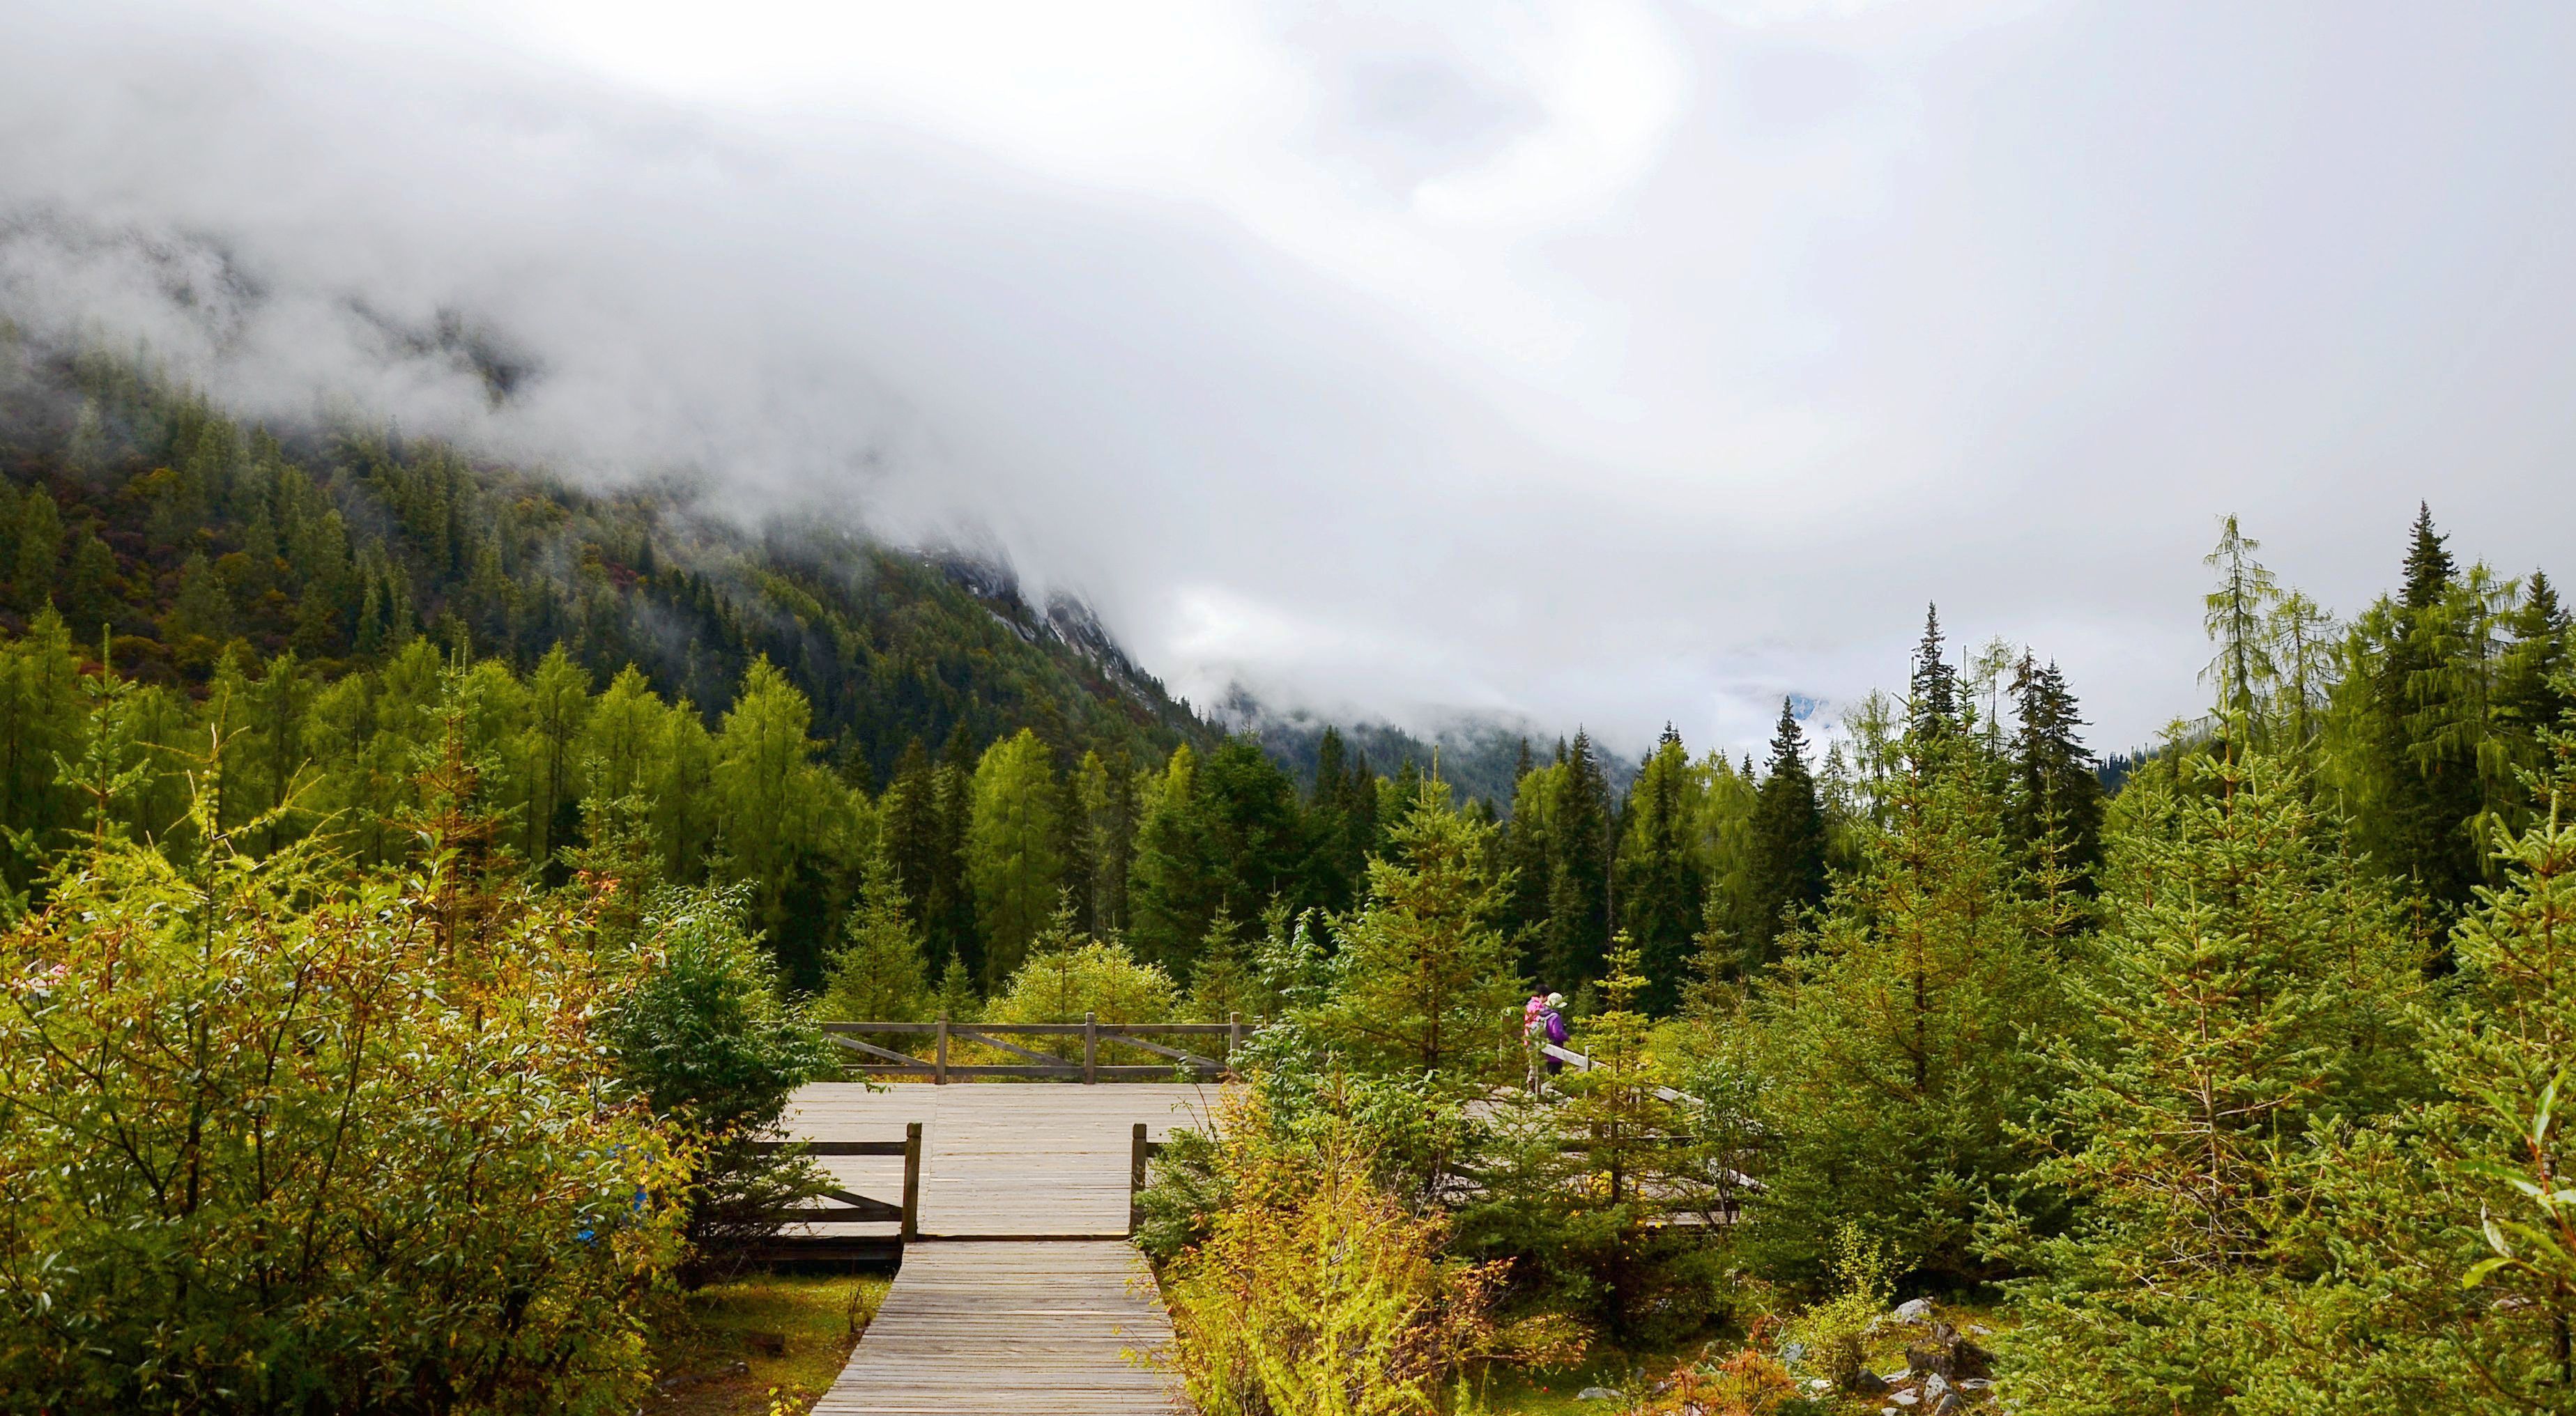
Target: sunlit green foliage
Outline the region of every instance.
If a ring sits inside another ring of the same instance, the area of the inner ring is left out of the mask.
[[[639,1305],[655,1273],[678,1257],[678,1160],[643,1110],[621,1105],[601,1010],[629,979],[593,951],[579,906],[509,890],[460,914],[459,856],[442,849],[411,877],[351,876],[308,848],[261,857],[239,850],[201,795],[191,821],[201,846],[183,861],[113,833],[49,889],[47,903],[0,941],[0,1384],[13,1408],[67,1410],[628,1411],[645,1389]]]

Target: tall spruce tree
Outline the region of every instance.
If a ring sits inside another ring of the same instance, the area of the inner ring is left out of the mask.
[[[1563,779],[1557,786],[1550,832],[1551,858],[1543,968],[1549,986],[1566,992],[1600,977],[1609,937],[1611,826],[1607,781],[1587,732],[1579,730],[1565,754]]]
[[[2377,620],[2374,765],[2384,799],[2363,818],[2374,826],[2369,844],[2386,867],[2412,881],[2427,901],[2443,916],[2467,902],[2481,874],[2470,821],[2479,811],[2479,767],[2436,740],[2439,725],[2452,716],[2452,678],[2444,650],[2445,607],[2458,583],[2458,570],[2425,505],[2419,507],[2404,565],[2404,587],[2395,605]]]
[[[2315,1409],[2411,1409],[2495,1416],[2511,1412],[2564,1412],[2576,1405],[2576,1222],[2565,1185],[2576,1168],[2576,1143],[2564,1121],[2570,1056],[2576,1056],[2576,737],[2544,730],[2547,765],[2534,775],[2539,809],[2519,835],[2493,834],[2503,879],[2453,935],[2459,974],[2444,999],[2424,1001],[2425,1062],[2437,1089],[2432,1105],[2391,1110],[2370,1127],[2344,1132],[2318,1166],[2321,1193],[2300,1233],[2315,1253],[2310,1269],[2331,1261],[2352,1300],[2300,1325],[2324,1340],[2300,1372]]]
[[[2569,617],[2545,571],[2535,570],[2524,583],[2521,599],[2508,619],[2510,642],[2497,669],[2493,715],[2503,759],[2515,772],[2505,824],[2516,831],[2528,823],[2537,804],[2522,778],[2549,772],[2545,737],[2576,704],[2567,689],[2566,677],[2571,667]]]
[[[1856,1224],[1930,1284],[1991,1280],[2006,1271],[1976,1241],[1977,1212],[1989,1194],[2006,1192],[2035,1156],[2009,1125],[2023,1110],[2032,1061],[2025,1038],[2048,1035],[2062,1017],[2054,971],[2033,946],[2033,908],[2018,896],[1984,772],[1955,754],[1934,753],[1930,765],[1902,772],[1888,784],[1890,825],[1865,834],[1860,863],[1754,996],[1752,1013],[1768,1078],[1760,1120],[1769,1144],[1762,1202],[1747,1211],[1747,1258],[1777,1278],[1815,1286],[1844,1226]]]
[[[1699,781],[1677,731],[1667,723],[1656,749],[1643,760],[1624,812],[1624,839],[1617,856],[1618,904],[1623,927],[1636,951],[1637,972],[1644,981],[1637,1001],[1652,1015],[1668,1015],[1679,1003],[1703,912],[1701,868],[1695,850]]]
[[[1756,791],[1752,822],[1749,908],[1746,915],[1743,966],[1748,976],[1777,960],[1780,934],[1794,927],[1798,916],[1824,902],[1827,885],[1827,830],[1814,779],[1805,759],[1804,735],[1789,699],[1785,699],[1761,783]]]
[[[2312,1296],[2317,1267],[2283,1238],[2314,1202],[2319,1175],[2307,1149],[2313,1126],[2388,1113],[2421,1094],[2407,1009],[2418,985],[2414,949],[2395,904],[2343,848],[2332,819],[2319,815],[2291,760],[2240,750],[2181,758],[2172,775],[2138,780],[2121,799],[2111,867],[2110,921],[2093,964],[2072,981],[2075,1011],[2098,1022],[2099,1038],[2061,1043],[2053,1053],[2067,1084],[2050,1102],[2042,1134],[2063,1138],[2063,1146],[2031,1175],[2039,1192],[2058,1187],[2080,1208],[2077,1224],[2054,1235],[2001,1245],[2036,1259],[2043,1277],[2028,1286],[2031,1409],[2042,1412],[2336,1410],[2335,1403],[2301,1404],[2298,1306]]]
[[[1947,660],[1946,649],[1935,606],[1928,605],[1925,627],[1913,658],[1909,692],[1910,736],[1925,745],[1948,739],[1956,734],[1959,718],[1957,671]]]
[[[2046,929],[2053,937],[2071,933],[2084,901],[2096,895],[2104,803],[2096,758],[2077,732],[2084,725],[2074,697],[2055,663],[2043,665],[2026,652],[2017,669],[2013,686],[2017,721],[2011,747],[2012,781],[2007,799],[2005,827],[2033,897],[2042,903]]]

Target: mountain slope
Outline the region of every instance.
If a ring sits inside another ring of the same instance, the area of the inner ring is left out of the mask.
[[[111,358],[38,349],[0,329],[0,567],[10,585],[0,627],[15,632],[50,599],[85,642],[109,634],[118,668],[145,682],[201,682],[222,653],[296,654],[326,665],[372,662],[416,633],[529,664],[558,642],[600,679],[633,662],[664,692],[720,713],[749,662],[766,655],[810,697],[814,727],[844,773],[882,781],[910,740],[936,750],[954,734],[977,746],[1025,726],[1069,757],[1091,747],[1155,761],[1175,745],[1219,736],[1133,663],[1079,604],[1029,605],[1006,570],[889,548],[848,531],[777,524],[755,531],[704,513],[684,488],[584,491],[532,472],[368,428],[277,430],[240,426],[204,401]]]

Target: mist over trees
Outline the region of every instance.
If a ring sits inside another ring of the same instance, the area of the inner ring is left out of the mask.
[[[588,1050],[544,1066],[530,1094],[572,1119],[583,1090],[633,1090],[639,1110],[583,1121],[628,1161],[513,1153],[535,1185],[591,1165],[559,1212],[604,1213],[648,1181],[675,1198],[623,1242],[667,1267],[792,1177],[760,1172],[743,1137],[829,1062],[805,1020],[1245,1018],[1262,1109],[1159,1221],[1175,1258],[1211,1235],[1293,1268],[1326,1250],[1272,1246],[1219,1184],[1228,1173],[1331,1178],[1260,1193],[1320,1244],[1342,1203],[1379,1218],[1409,1273],[1445,1252],[1488,1276],[1439,1300],[1615,1342],[1683,1342],[1786,1302],[1811,1353],[1839,1352],[1884,1291],[1982,1297],[2014,1313],[2004,1376],[2027,1411],[2560,1410],[2576,1301],[2556,1107],[2575,1026],[2567,890],[2576,777],[2569,615],[2544,570],[2511,576],[2457,552],[2426,506],[2389,546],[2390,592],[2341,619],[2286,584],[2232,517],[2208,559],[2206,705],[2108,769],[2088,743],[2081,693],[2038,646],[1957,644],[1929,607],[1904,683],[1823,725],[1785,701],[1761,759],[1693,749],[1670,727],[1630,770],[1585,733],[1517,746],[1508,796],[1464,796],[1422,761],[1378,762],[1328,728],[1305,775],[1191,715],[1084,629],[922,561],[855,544],[752,544],[641,497],[588,497],[383,433],[277,438],[97,358],[12,374],[0,519],[0,812],[15,1039],[115,1036],[118,1014],[60,1012],[67,969],[154,1029],[206,986],[185,953],[221,936],[245,979],[286,998],[300,976],[252,957],[273,944],[353,974],[387,947],[365,920],[403,921],[389,973],[424,998],[522,977],[554,989],[506,1016],[532,1035],[602,1025],[622,1073]],[[1540,1089],[1516,1040],[1529,993],[1562,992],[1598,1071]],[[588,1257],[545,1278],[613,1339],[633,1304]],[[84,1085],[15,1042],[0,1062],[0,1105]],[[1685,1193],[1736,1216],[1689,1235],[1669,1224]],[[116,1224],[91,1215],[58,1231],[120,1253]],[[396,1184],[444,1183],[394,1151],[370,1156]],[[462,1077],[489,1060],[461,1033],[435,1059]],[[725,1047],[698,1046],[700,996],[722,1002]],[[58,1163],[79,1137],[46,1130],[19,1158]],[[1212,1315],[1247,1297],[1188,1265]],[[152,940],[154,970],[115,973],[126,937]],[[350,1066],[412,1066],[373,1042],[349,1042]],[[669,1128],[729,1117],[706,1144],[672,1147]],[[488,1247],[512,1263],[529,1235],[494,1219]],[[491,1380],[553,1394],[549,1379],[505,1364]],[[568,1326],[547,1341],[586,1354],[596,1333]],[[436,1131],[386,1093],[387,1124]],[[17,1169],[35,1215],[47,1168]],[[321,1363],[319,1386],[379,1377]]]

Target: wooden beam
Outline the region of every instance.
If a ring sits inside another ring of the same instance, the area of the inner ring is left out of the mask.
[[[1075,1070],[1073,1063],[987,1036],[980,1028],[953,1028],[954,1035],[979,1044],[991,1046],[999,1050],[1015,1054],[1054,1069],[1059,1069],[1069,1074]],[[1078,1034],[1080,1030],[1076,1025],[1070,1031]]]

